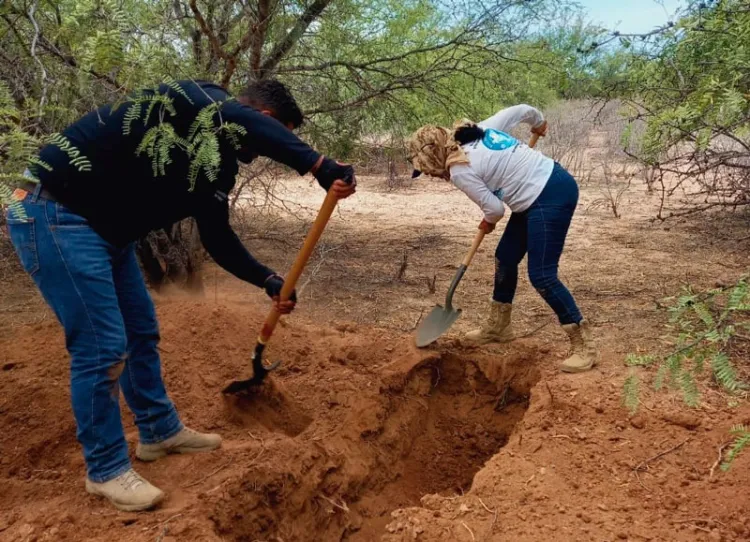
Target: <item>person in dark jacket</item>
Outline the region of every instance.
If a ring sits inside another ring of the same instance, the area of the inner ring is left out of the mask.
[[[205,452],[220,447],[220,435],[199,433],[184,426],[164,388],[158,349],[159,333],[154,307],[136,259],[135,242],[153,230],[164,228],[186,217],[195,217],[203,245],[217,264],[239,278],[265,290],[281,313],[291,312],[295,300],[279,301],[283,278],[256,260],[246,249],[230,226],[228,201],[240,163],[248,163],[261,154],[304,174],[312,173],[325,190],[332,190],[342,199],[355,192],[354,168],[321,155],[291,132],[302,124],[303,116],[290,92],[276,80],[253,83],[235,99],[219,86],[208,82],[181,81],[162,84],[157,89],[137,92],[123,104],[102,106],[71,125],[53,143],[44,147],[29,169],[30,182],[14,192],[26,215],[9,211],[8,226],[11,239],[22,263],[63,326],[71,362],[71,393],[73,410],[87,468],[86,491],[109,499],[118,509],[131,511],[153,508],[165,494],[136,473],[130,462],[119,409],[120,389],[134,414],[139,436],[135,457],[150,462],[171,453]],[[166,147],[153,136],[161,129],[177,143]],[[201,138],[208,143],[204,157],[198,151]]]

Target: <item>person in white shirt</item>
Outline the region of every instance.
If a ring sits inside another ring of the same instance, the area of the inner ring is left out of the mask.
[[[566,372],[581,372],[591,369],[597,362],[597,352],[592,340],[589,325],[582,315],[569,291],[558,277],[558,267],[567,234],[578,200],[578,187],[574,178],[558,163],[508,134],[519,123],[530,124],[532,133],[542,136],[546,134],[547,124],[541,112],[528,105],[518,105],[502,110],[478,124],[465,120],[457,122],[453,130],[431,125],[420,128],[409,143],[415,178],[421,173],[451,181],[482,209],[484,217],[479,226],[486,233],[492,232],[505,213],[505,204],[512,212],[496,250],[494,290],[488,319],[480,329],[468,333],[465,339],[478,344],[511,341],[514,337],[511,324],[511,310],[518,278],[518,265],[527,253],[530,282],[554,311],[571,342],[571,355],[563,362],[561,369]]]

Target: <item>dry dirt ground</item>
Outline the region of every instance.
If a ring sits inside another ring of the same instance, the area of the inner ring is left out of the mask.
[[[0,541],[301,541],[470,542],[481,541],[750,540],[750,452],[739,458],[728,473],[716,467],[731,424],[750,421],[750,408],[715,391],[705,391],[700,409],[686,410],[678,397],[643,389],[641,412],[632,418],[622,406],[621,389],[628,372],[623,359],[628,352],[664,352],[665,316],[659,301],[687,282],[705,288],[733,281],[748,269],[748,236],[737,219],[702,218],[666,224],[648,222],[658,202],[637,183],[624,195],[618,220],[606,208],[592,205],[602,194],[596,178],[585,185],[562,265],[562,274],[593,326],[602,354],[601,365],[586,375],[562,375],[556,369],[568,346],[552,315],[525,279],[520,282],[515,320],[520,339],[509,345],[470,348],[460,343],[461,334],[481,321],[491,289],[494,249],[499,232],[486,239],[454,300],[465,311],[451,333],[426,350],[416,350],[411,336],[420,318],[441,299],[481,217],[470,201],[444,183],[419,181],[389,192],[383,178],[361,178],[359,194],[342,204],[302,280],[299,310],[278,329],[268,350],[284,364],[259,395],[227,399],[219,392],[229,380],[249,374],[249,355],[268,304],[260,293],[209,265],[205,270],[205,298],[155,295],[161,323],[164,376],[183,419],[197,429],[220,432],[226,440],[221,450],[208,455],[170,457],[153,464],[136,464],[138,471],[170,494],[163,507],[149,514],[120,513],[83,491],[84,468],[69,404],[68,365],[61,329],[22,276],[5,277],[0,321]],[[320,189],[295,179],[279,190],[291,214],[247,215],[247,244],[256,255],[280,271],[288,268],[322,196]],[[133,449],[138,434],[123,403],[127,437]]]

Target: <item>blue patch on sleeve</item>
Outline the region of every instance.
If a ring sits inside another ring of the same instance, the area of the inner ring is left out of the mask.
[[[486,129],[483,140],[483,144],[491,150],[501,151],[512,147],[518,144],[518,140],[503,132],[492,129]]]

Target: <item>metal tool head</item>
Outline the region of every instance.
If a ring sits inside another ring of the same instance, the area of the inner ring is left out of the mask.
[[[234,381],[221,391],[225,394],[235,394],[250,391],[262,385],[268,373],[276,369],[280,366],[281,362],[278,361],[268,366],[264,365],[262,358],[262,348],[259,354],[256,349],[256,354],[253,359],[253,375],[250,379]]]
[[[416,332],[416,345],[421,348],[427,346],[435,341],[449,329],[462,313],[461,309],[449,308],[444,308],[439,305],[435,307],[421,323]]]

